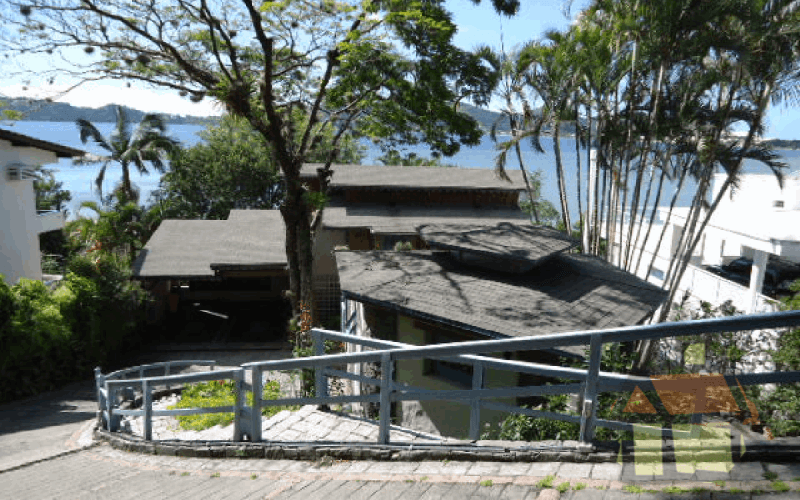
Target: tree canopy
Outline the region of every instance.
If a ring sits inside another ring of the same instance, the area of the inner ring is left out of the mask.
[[[108,78],[133,80],[171,89],[197,102],[210,95],[230,112],[245,119],[268,143],[285,182],[285,197],[280,208],[285,222],[291,293],[295,312],[303,305],[313,311],[312,244],[320,213],[299,176],[301,165],[320,147],[324,133],[331,136],[319,181],[325,193],[332,163],[338,159],[340,141],[348,135],[366,135],[392,143],[428,143],[436,154],[453,155],[462,144],[477,144],[482,134],[476,121],[458,110],[458,102],[467,99],[485,105],[493,83],[490,75],[477,56],[452,45],[456,27],[442,0],[337,1],[281,0],[277,1],[219,0],[141,2],[136,0],[11,0],[3,9],[5,46],[27,54],[60,55],[73,62],[65,71],[83,80]],[[519,0],[492,0],[497,11],[512,15],[519,8]],[[81,49],[86,55],[81,58],[68,57]]]

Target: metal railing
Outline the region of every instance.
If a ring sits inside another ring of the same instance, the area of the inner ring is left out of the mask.
[[[343,333],[319,329],[312,329],[316,355],[311,357],[246,363],[235,369],[176,375],[144,377],[145,367],[138,367],[104,376],[96,369],[98,396],[105,428],[111,431],[118,430],[121,416],[144,416],[144,438],[150,440],[152,416],[189,415],[216,412],[234,412],[234,440],[261,441],[261,409],[266,406],[315,405],[334,405],[352,403],[378,403],[380,407],[378,443],[388,444],[391,416],[391,402],[431,400],[462,402],[470,407],[470,439],[478,439],[481,410],[485,408],[517,414],[561,420],[580,424],[580,440],[587,445],[593,440],[596,426],[634,432],[633,423],[605,420],[597,417],[597,396],[600,391],[654,391],[652,378],[600,371],[600,362],[604,344],[728,332],[800,326],[800,311],[785,312],[588,331],[553,334],[544,336],[475,341],[419,346],[352,335],[356,316],[343,317]],[[236,402],[233,406],[153,411],[151,393],[153,387],[170,384],[180,384],[229,378],[236,382]],[[395,364],[400,360],[443,360],[471,365],[473,369],[471,389],[457,390],[438,390],[402,385],[394,381]],[[581,369],[480,356],[487,353],[553,349],[560,347],[589,345],[588,369]],[[310,369],[315,371],[316,395],[307,397],[288,397],[272,400],[262,400],[264,372]],[[499,398],[542,395],[547,394],[580,394],[583,401],[579,416],[537,410],[490,401]],[[569,380],[574,382],[557,385],[522,386],[485,388],[486,369],[503,370]],[[800,371],[724,375],[728,386],[800,382]],[[328,395],[328,377],[338,377],[377,386],[378,394]],[[325,355],[325,340],[350,343],[376,349],[372,351]],[[139,389],[142,394],[142,409],[121,409],[116,395],[127,389]],[[339,368],[362,363],[379,363],[381,376],[379,380]],[[690,432],[652,427],[646,432],[670,438],[693,437]],[[141,377],[134,379],[123,379],[119,373],[136,373],[137,369]],[[252,404],[246,405],[248,391],[253,393]],[[693,422],[698,423],[702,414],[694,413]],[[643,432],[642,426],[636,425],[635,432]],[[172,362],[200,364],[208,362]],[[680,390],[680,384],[675,384],[674,390]]]

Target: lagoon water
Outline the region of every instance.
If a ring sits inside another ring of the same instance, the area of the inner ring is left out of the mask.
[[[63,189],[71,190],[72,200],[69,207],[70,217],[74,218],[82,201],[99,201],[94,182],[101,165],[89,165],[73,166],[70,159],[62,159],[59,163],[47,166],[56,170],[56,179],[63,183]],[[72,122],[49,122],[21,121],[5,127],[23,134],[99,154],[105,152],[92,143],[82,144],[76,125]],[[543,138],[542,143],[547,152],[543,154],[536,153],[528,142],[523,144],[523,157],[529,170],[540,169],[543,177],[542,196],[558,207],[558,193],[551,139]],[[496,149],[487,134],[478,146],[469,148],[463,147],[459,153],[443,161],[460,167],[494,169]],[[577,220],[577,205],[575,161],[575,140],[566,137],[562,142],[562,152],[565,168],[565,177],[573,220]],[[202,141],[198,135],[205,127],[196,125],[168,125],[168,134],[180,141],[185,148]],[[151,170],[149,175],[141,175],[134,169],[131,174],[133,183],[139,187],[142,193],[142,201],[146,201],[152,192],[158,190],[160,174]],[[780,150],[780,154],[789,166],[789,172],[800,173],[800,151]],[[103,189],[107,194],[122,177],[118,165],[111,164],[107,171]],[[375,163],[381,153],[380,148],[365,140],[366,153],[365,164]],[[744,166],[747,173],[770,173],[767,168],[757,162],[749,162]],[[668,204],[676,186],[665,183],[661,204]],[[97,128],[107,137],[114,128],[114,123],[96,123]],[[425,146],[407,148],[421,156],[430,156],[429,151]],[[586,190],[585,152],[581,153],[583,176],[581,180],[584,194]],[[691,201],[686,187],[678,203],[686,207]],[[519,169],[515,156],[509,155],[508,169],[513,170]]]

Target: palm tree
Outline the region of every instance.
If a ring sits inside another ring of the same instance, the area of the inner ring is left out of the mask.
[[[148,174],[147,163],[162,174],[165,170],[165,156],[179,146],[178,142],[164,134],[166,129],[163,119],[158,114],[145,114],[136,129],[131,134],[129,121],[123,107],[117,105],[116,110],[117,121],[115,129],[109,139],[105,138],[93,124],[84,118],[76,120],[82,143],[86,144],[87,140],[91,139],[110,154],[102,156],[95,156],[81,162],[103,163],[95,183],[102,199],[102,185],[108,165],[112,162],[118,162],[122,169],[121,191],[131,200],[138,200],[138,194],[133,188],[130,178],[130,166],[134,165],[141,174]]]
[[[476,53],[490,65],[493,71],[493,76],[498,85],[495,91],[504,102],[506,107],[501,110],[501,115],[492,125],[490,135],[500,151],[496,159],[496,171],[501,178],[508,179],[505,169],[506,163],[507,149],[498,144],[497,129],[500,122],[504,119],[508,121],[512,138],[516,138],[527,126],[526,113],[517,110],[515,103],[520,102],[524,110],[531,108],[524,87],[524,75],[527,70],[527,60],[521,57],[521,51],[513,51],[507,54],[502,46],[502,33],[501,36],[501,53],[487,46],[478,47]],[[538,195],[534,197],[534,190],[527,173],[527,169],[523,159],[521,148],[517,140],[513,144],[521,173],[523,177],[531,206],[531,214],[536,224],[541,224],[537,206],[538,202]]]

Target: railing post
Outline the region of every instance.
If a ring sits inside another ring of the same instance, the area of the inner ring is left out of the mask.
[[[104,378],[104,382],[106,391],[106,401],[105,399],[107,416],[107,430],[110,432],[115,432],[118,430],[121,417],[113,415],[113,408],[116,402],[116,389],[109,389],[108,380]]]
[[[582,407],[580,431],[580,441],[585,445],[590,445],[594,435],[596,418],[597,396],[597,388],[603,344],[601,334],[592,334],[590,344],[590,355],[589,366],[584,386],[583,403]]]
[[[170,374],[171,362],[166,362],[165,369],[165,376],[169,376]],[[166,385],[166,391],[169,391],[170,389],[170,385],[168,382]]]
[[[244,384],[243,370],[240,370],[234,377],[235,394],[234,413],[234,426],[233,435],[234,441],[238,442],[243,441],[244,428],[243,424],[246,399]]]
[[[319,398],[324,398],[328,396],[327,378],[324,373],[326,367],[322,366],[317,366],[314,368],[315,376],[315,395]],[[325,353],[325,347],[322,333],[316,330],[312,330],[312,334],[315,352],[315,356],[323,356]],[[325,404],[318,405],[318,409],[323,410],[327,410],[328,406]]]
[[[391,394],[393,390],[393,363],[390,352],[382,355],[381,368],[380,405],[379,438],[378,444],[389,444],[390,435],[391,413]]]
[[[251,383],[253,394],[253,401],[251,417],[251,422],[252,426],[251,431],[251,441],[256,442],[260,441],[262,437],[261,434],[262,427],[261,414],[263,391],[263,386],[262,371],[260,367],[254,367],[251,372]]]
[[[471,400],[470,417],[470,422],[469,439],[477,441],[480,437],[480,398],[477,397]],[[485,367],[482,362],[475,362],[473,365],[473,369],[472,390],[479,390],[484,388]]]
[[[101,371],[101,367],[96,367],[94,371],[95,375],[95,387],[98,404],[99,414],[99,422],[102,427],[108,428],[108,425],[106,421],[103,416],[104,409],[107,407],[105,397],[104,397],[101,389],[103,389],[105,385],[105,379]]]
[[[150,385],[147,380],[142,380],[143,402],[143,438],[148,441],[152,440],[152,394]]]

